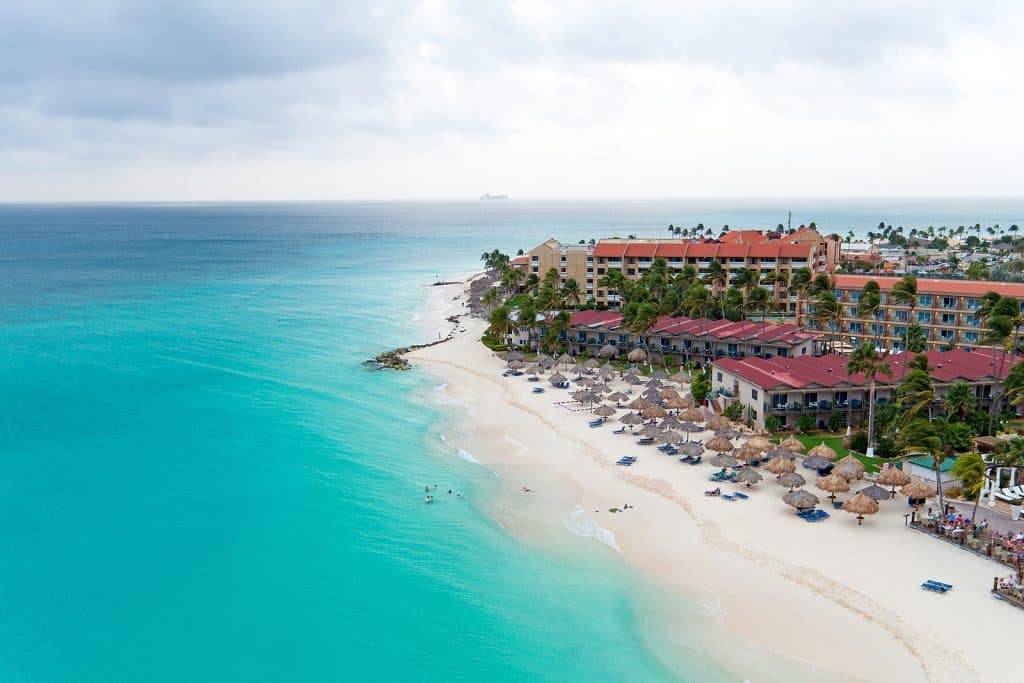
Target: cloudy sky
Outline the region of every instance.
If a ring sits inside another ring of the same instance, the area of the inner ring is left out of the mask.
[[[517,197],[1020,196],[1024,191],[1024,40],[1024,10],[1020,2],[766,0],[509,2],[428,0],[417,2],[130,0],[8,0],[0,3],[0,200],[67,200],[473,198],[484,192],[505,192]]]

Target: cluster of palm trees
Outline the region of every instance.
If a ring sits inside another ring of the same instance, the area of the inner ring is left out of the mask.
[[[499,279],[500,287],[492,287],[481,296],[481,303],[489,309],[489,336],[493,339],[506,341],[520,329],[527,330],[533,345],[533,331],[539,327],[538,316],[544,321],[545,335],[544,343],[550,345],[568,328],[570,320],[569,309],[578,307],[584,298],[579,284],[572,278],[559,285],[559,272],[554,268],[549,269],[542,279],[535,274],[526,275],[518,269],[506,267]]]

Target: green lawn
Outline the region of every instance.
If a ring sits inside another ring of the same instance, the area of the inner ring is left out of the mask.
[[[840,459],[850,454],[850,451],[842,445],[843,435],[836,433],[831,433],[819,432],[810,434],[796,434],[796,438],[802,442],[808,450],[816,446],[824,441],[826,445],[835,450]],[[870,458],[864,454],[856,453],[852,454],[863,463],[867,472],[877,472],[885,461],[879,458]],[[780,438],[786,438],[787,434]]]

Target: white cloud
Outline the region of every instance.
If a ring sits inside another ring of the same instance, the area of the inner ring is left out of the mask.
[[[1020,193],[1017,160],[1024,151],[1016,119],[1023,103],[1016,83],[1024,52],[1015,41],[1023,20],[1015,4],[747,1],[646,3],[520,0],[506,4],[447,1],[354,3],[309,0],[299,3],[257,2],[228,13],[223,3],[88,2],[70,12],[33,2],[0,7],[0,199],[166,199],[472,197],[484,191],[536,197],[891,195],[1003,195]]]

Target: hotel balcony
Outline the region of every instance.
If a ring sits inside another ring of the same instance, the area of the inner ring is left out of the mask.
[[[610,268],[621,268],[623,264],[621,260],[609,260],[606,265]]]
[[[760,267],[763,269],[775,269],[777,266],[777,261],[773,260],[769,261],[763,260],[760,263]]]

